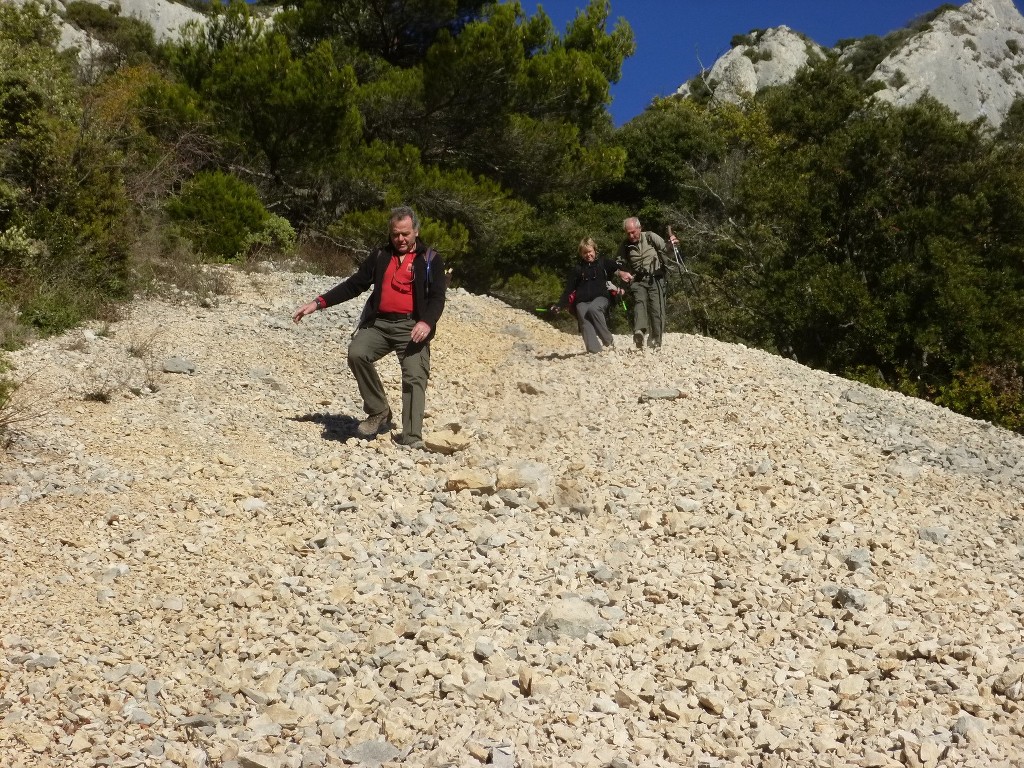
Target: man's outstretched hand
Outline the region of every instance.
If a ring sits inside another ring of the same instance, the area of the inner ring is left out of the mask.
[[[302,320],[302,318],[317,311],[318,305],[316,301],[312,301],[298,308],[293,315],[293,322],[297,324]]]

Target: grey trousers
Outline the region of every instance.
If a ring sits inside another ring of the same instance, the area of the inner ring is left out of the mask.
[[[609,304],[609,299],[603,295],[589,302],[575,304],[579,328],[582,334],[587,352],[592,353],[599,353],[604,346],[611,346],[613,342],[613,336],[608,328],[606,312]]]
[[[648,340],[648,346],[661,346],[665,320],[665,282],[664,278],[649,277],[641,280],[634,280],[630,285],[630,290],[633,303],[633,333],[640,332],[649,333]]]
[[[410,439],[422,439],[422,425],[425,406],[425,392],[429,376],[430,360],[428,343],[412,343],[410,334],[416,322],[411,319],[390,321],[377,319],[371,327],[360,329],[349,343],[348,362],[364,402],[364,411],[368,414],[376,414],[390,409],[384,388],[374,364],[392,351],[397,354],[402,373],[402,435]]]

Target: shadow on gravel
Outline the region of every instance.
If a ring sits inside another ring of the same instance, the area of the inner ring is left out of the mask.
[[[537,355],[535,359],[542,360],[561,360],[568,359],[587,354],[584,350],[579,352],[565,353],[551,353],[543,355]]]
[[[355,432],[360,420],[352,416],[344,415],[336,415],[320,413],[310,413],[297,416],[289,417],[293,421],[319,424],[323,429],[321,437],[325,440],[331,440],[346,443],[352,440],[367,440]]]

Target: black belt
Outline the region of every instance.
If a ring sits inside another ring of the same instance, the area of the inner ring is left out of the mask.
[[[413,315],[411,314],[381,312],[377,314],[377,318],[389,321],[396,321],[413,319]]]

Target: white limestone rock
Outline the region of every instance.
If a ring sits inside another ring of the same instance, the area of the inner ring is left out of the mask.
[[[118,8],[121,16],[135,18],[153,27],[156,42],[163,42],[176,39],[186,25],[193,22],[204,23],[206,17],[188,6],[168,0],[89,0],[106,9]],[[85,67],[102,51],[103,45],[94,39],[87,33],[64,20],[66,3],[61,0],[53,0],[55,12],[53,18],[60,34],[58,48],[62,50],[77,49],[79,53],[79,62]],[[3,0],[23,5],[28,0]]]
[[[120,16],[137,18],[153,27],[156,39],[160,42],[176,38],[188,23],[204,23],[205,17],[188,6],[168,0],[116,0],[115,4],[120,7]]]
[[[945,12],[932,21],[928,27],[880,63],[869,79],[887,85],[874,97],[900,107],[911,104],[929,94],[968,122],[980,117],[995,125],[1001,124],[1014,100],[1024,92],[1024,19],[1011,0],[973,0],[958,9]]]
[[[817,58],[824,58],[824,48],[784,25],[753,33],[753,38],[749,43],[736,46],[719,58],[702,78],[710,85],[716,98],[730,103],[740,103],[764,88],[785,83],[792,79],[800,69]],[[692,90],[687,82],[676,91],[678,95],[689,96]]]
[[[967,122],[980,118],[997,127],[1002,123],[1015,99],[1024,94],[1024,19],[1012,0],[973,0],[959,7],[944,10],[876,66],[868,80],[884,86],[873,95],[880,101],[898,106],[911,105],[927,94],[939,101]],[[767,87],[789,82],[802,67],[825,55],[828,50],[783,25],[751,34],[754,39],[728,50],[700,77],[717,99],[738,104]],[[689,81],[676,90],[677,95],[687,97],[694,95]],[[841,56],[848,56],[858,47],[856,43],[843,49]]]

